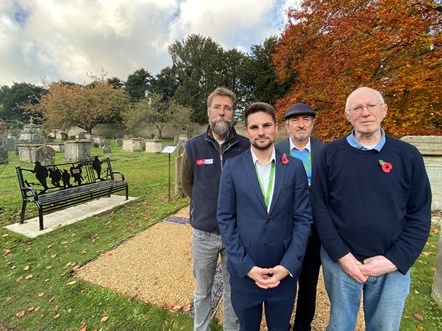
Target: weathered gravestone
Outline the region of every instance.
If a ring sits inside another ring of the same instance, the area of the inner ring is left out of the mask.
[[[8,152],[7,148],[6,148],[2,146],[0,146],[0,164],[8,164]]]
[[[430,182],[433,197],[432,206],[432,210],[442,210],[442,136],[405,136],[400,139],[415,146],[419,150],[423,157],[426,169]]]
[[[149,139],[145,141],[145,152],[148,153],[160,153],[162,150],[162,140],[158,139]]]
[[[44,145],[42,145],[35,150],[35,155],[36,161],[45,166],[46,165],[54,164],[55,162],[55,150],[52,148],[48,146]]]
[[[90,151],[91,145],[91,140],[71,140],[65,142],[65,146],[64,157],[67,161],[72,162],[82,162],[87,161],[91,159],[91,155]]]
[[[17,147],[18,147],[19,157],[20,162],[29,163],[34,163],[36,160],[36,149],[43,145],[39,144],[18,144]]]
[[[141,138],[124,138],[123,140],[122,151],[131,152],[142,151],[144,146],[144,143]]]

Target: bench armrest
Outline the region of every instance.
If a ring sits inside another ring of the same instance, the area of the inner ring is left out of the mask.
[[[124,174],[122,172],[118,171],[112,171],[112,178],[114,174],[116,174],[120,175],[121,179],[124,181],[125,179]]]

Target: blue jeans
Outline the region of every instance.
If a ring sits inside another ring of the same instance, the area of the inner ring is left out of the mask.
[[[370,276],[365,283],[359,283],[347,275],[340,266],[339,263],[333,261],[322,246],[321,252],[324,280],[331,306],[329,323],[326,330],[329,331],[347,331],[354,330],[356,325],[358,312],[360,307],[361,294],[363,298],[365,323],[367,331],[399,331],[402,314],[406,299],[409,293],[410,283],[410,273],[409,271],[404,275],[397,271],[376,277]]]
[[[212,291],[218,259],[220,256],[221,262],[223,279],[224,323],[223,328],[227,331],[236,331],[240,329],[239,321],[232,307],[230,296],[231,292],[229,278],[229,274],[227,270],[227,255],[220,234],[211,233],[203,231],[193,228],[192,242],[193,273],[196,280],[196,286],[194,296],[194,331],[211,331],[209,326],[211,309]]]

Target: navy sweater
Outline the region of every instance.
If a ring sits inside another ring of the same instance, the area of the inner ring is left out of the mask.
[[[386,135],[386,143],[380,152],[374,150],[362,151],[350,146],[344,137],[328,144],[322,149],[316,164],[316,175],[313,179],[311,196],[314,218],[322,244],[332,259],[336,261],[350,252],[361,262],[366,258],[382,254],[395,265],[401,273],[406,273],[420,254],[427,240],[431,224],[431,191],[422,156],[414,146]],[[390,163],[393,168],[387,173],[382,170],[379,160]]]

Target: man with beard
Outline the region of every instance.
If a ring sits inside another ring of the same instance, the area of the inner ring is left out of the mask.
[[[302,103],[296,103],[289,108],[285,115],[285,127],[289,137],[274,146],[283,153],[294,156],[302,161],[308,178],[309,185],[310,185],[314,167],[318,154],[324,144],[320,141],[311,137],[314,125],[315,111],[307,105]],[[311,330],[311,324],[315,314],[317,285],[321,263],[320,256],[320,240],[314,225],[313,224],[311,234],[303,263],[303,267],[299,279],[296,312],[293,331],[307,331]]]
[[[224,310],[224,330],[239,330],[239,323],[231,305],[230,295],[229,276],[226,268],[227,262],[227,255],[220,234],[216,218],[219,180],[225,160],[238,155],[250,147],[249,141],[245,137],[238,135],[232,125],[234,112],[236,105],[236,97],[233,92],[223,87],[219,87],[210,94],[207,101],[208,109],[209,126],[205,132],[192,138],[186,142],[182,161],[181,184],[184,191],[191,198],[190,205],[190,223],[193,228],[192,247],[193,272],[196,282],[194,297],[194,330],[208,331],[210,321],[212,290],[219,256],[221,261],[224,288],[223,292]]]
[[[296,283],[301,270],[302,262],[310,233],[312,218],[307,177],[302,162],[275,149],[274,145],[277,129],[275,111],[271,105],[259,102],[251,105],[245,109],[245,129],[252,147],[238,157],[228,160],[221,175],[219,188],[217,218],[222,237],[228,254],[228,269],[230,273],[231,295],[232,305],[239,319],[242,331],[259,331],[264,307],[268,329],[274,331],[287,331],[296,294]]]

